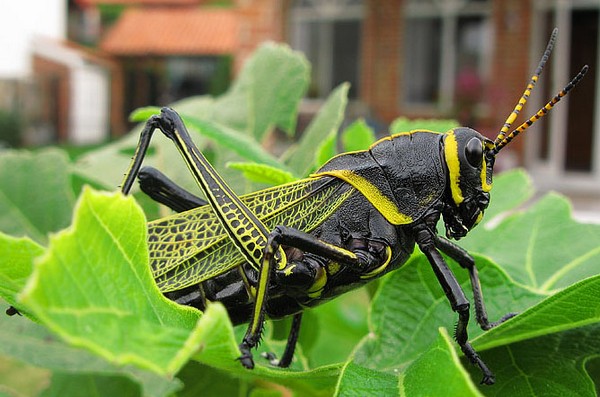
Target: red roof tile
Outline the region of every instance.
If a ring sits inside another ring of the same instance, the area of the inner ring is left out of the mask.
[[[172,9],[160,8],[136,8],[126,10],[115,24],[108,32],[100,44],[101,49],[112,54],[124,56],[155,55],[215,55],[232,53],[237,45],[237,20],[235,11],[220,9],[185,8],[180,7]]]

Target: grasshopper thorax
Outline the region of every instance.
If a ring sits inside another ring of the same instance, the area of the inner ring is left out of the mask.
[[[481,219],[489,203],[494,161],[494,156],[489,156],[488,152],[494,147],[494,143],[473,129],[462,127],[449,130],[443,137],[444,157],[447,169],[448,180],[445,204],[443,215],[448,237],[457,239],[467,234]]]

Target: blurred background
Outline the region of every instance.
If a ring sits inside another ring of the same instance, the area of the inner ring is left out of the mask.
[[[560,90],[585,63],[591,68],[582,84],[544,120],[504,151],[499,167],[526,166],[540,191],[555,189],[572,197],[579,218],[600,220],[600,74],[596,73],[600,55],[600,0],[200,0],[27,0],[3,3],[0,27],[0,142],[8,147],[28,147],[52,144],[89,146],[107,142],[132,129],[126,116],[139,106],[162,105],[193,95],[224,93],[251,53],[264,41],[283,42],[304,53],[312,65],[311,84],[301,110],[301,119],[310,120],[332,90],[343,81],[351,82],[347,119],[363,118],[382,133],[397,116],[413,118],[453,118],[494,138],[521,95],[554,27],[560,29],[557,44],[538,86],[524,111],[528,117]]]

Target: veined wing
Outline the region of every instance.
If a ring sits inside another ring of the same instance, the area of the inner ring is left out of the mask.
[[[148,242],[152,272],[155,277],[165,273],[183,261],[195,256],[200,252],[206,250],[223,239],[228,240],[227,233],[209,204],[191,210],[176,214],[148,223]],[[243,202],[259,219],[263,220],[274,213],[284,210],[293,203],[303,199],[313,191],[318,191],[318,187],[322,182],[316,182],[321,178],[309,178],[255,192],[241,196]]]
[[[268,229],[280,224],[310,232],[331,215],[348,197],[354,191],[352,187],[336,178],[312,178],[242,196],[247,205],[256,212]],[[155,279],[160,289],[164,292],[181,289],[206,280],[244,263],[244,259],[221,228],[220,234],[212,233],[210,237],[198,242],[193,239],[179,238],[185,243],[173,244],[169,251],[174,261],[167,269],[160,272],[153,270]],[[177,255],[179,249],[193,254],[183,257]],[[190,250],[188,246],[197,243],[202,249]]]

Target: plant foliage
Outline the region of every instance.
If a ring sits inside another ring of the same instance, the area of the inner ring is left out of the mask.
[[[252,372],[239,366],[237,346],[245,327],[233,328],[222,305],[212,304],[204,313],[174,304],[161,295],[150,276],[146,243],[146,215],[135,199],[97,189],[114,190],[128,165],[140,128],[123,139],[93,151],[72,163],[56,148],[29,153],[4,151],[0,156],[0,249],[3,259],[0,269],[0,296],[25,316],[0,316],[0,391],[15,395],[149,396],[238,395],[358,396],[373,395],[445,395],[452,396],[597,395],[600,375],[600,277],[600,226],[575,223],[567,199],[552,193],[524,207],[534,193],[526,173],[516,170],[497,177],[485,221],[460,243],[476,256],[489,315],[493,321],[512,310],[520,315],[485,333],[472,323],[469,332],[473,344],[497,375],[496,386],[479,387],[479,372],[464,360],[451,335],[456,319],[426,259],[417,251],[402,268],[385,277],[375,289],[354,291],[305,314],[297,356],[290,370],[274,369],[257,357],[257,366]],[[334,90],[302,134],[295,131],[299,105],[308,83],[308,64],[301,56],[284,47],[271,44],[258,50],[226,93],[218,97],[194,97],[176,104],[199,146],[212,153],[211,160],[238,192],[305,176],[337,152],[366,149],[376,138],[369,125],[360,119],[341,131],[349,86],[343,84]],[[183,185],[194,188],[184,165],[170,142],[158,136],[147,162],[162,169]],[[282,353],[287,325],[284,321],[269,324],[261,350]],[[276,128],[297,139],[279,158],[263,148]],[[468,272],[451,262],[452,268],[466,292],[470,291]],[[146,107],[132,115],[141,122],[158,110]],[[156,216],[156,207],[143,202],[146,212]],[[393,128],[407,123],[400,119]],[[436,125],[452,125],[447,120]]]

